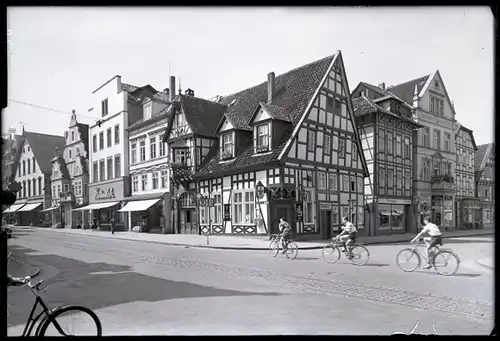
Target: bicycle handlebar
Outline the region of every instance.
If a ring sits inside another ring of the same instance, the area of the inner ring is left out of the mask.
[[[24,283],[27,284],[30,289],[36,289],[38,291],[42,290],[41,285],[43,284],[43,280],[40,280],[38,283],[34,284],[31,283],[31,278],[30,276],[26,276],[24,279]]]

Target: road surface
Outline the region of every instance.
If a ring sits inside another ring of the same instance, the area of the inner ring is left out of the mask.
[[[344,258],[336,264],[327,264],[321,258],[321,250],[301,250],[297,259],[292,261],[283,256],[274,259],[265,251],[236,251],[188,248],[149,243],[79,236],[33,228],[15,232],[8,245],[13,257],[41,269],[40,277],[50,286],[43,297],[51,307],[61,304],[79,304],[95,310],[102,322],[104,335],[221,335],[300,334],[388,335],[396,331],[410,331],[416,322],[420,322],[417,332],[427,334],[433,333],[432,324],[441,335],[486,335],[493,328],[494,298],[494,272],[476,261],[493,256],[494,237],[471,237],[446,240],[446,245],[460,255],[462,263],[456,276],[443,277],[430,270],[419,270],[413,273],[404,273],[396,267],[395,256],[404,244],[370,245],[371,261],[363,267],[354,266]],[[8,332],[10,336],[20,335],[34,299],[27,287],[14,287],[8,291]]]

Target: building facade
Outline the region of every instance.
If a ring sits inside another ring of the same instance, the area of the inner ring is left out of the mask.
[[[482,218],[481,209],[481,200],[476,197],[475,170],[475,155],[477,148],[472,131],[461,124],[457,123],[458,127],[455,134],[456,166],[455,171],[456,199],[455,203],[456,229],[468,229],[480,227]]]
[[[368,210],[365,219],[365,228],[369,230],[368,235],[372,236],[387,234],[414,232],[412,221],[416,214],[416,207],[413,203],[412,197],[413,147],[413,132],[421,126],[412,120],[413,107],[386,91],[384,84],[377,86],[362,82],[353,91],[353,104],[357,127],[361,136],[363,150],[367,163],[370,176],[365,179],[365,201]]]
[[[364,235],[364,177],[368,175],[364,156],[361,152],[361,143],[355,124],[350,94],[340,51],[334,55],[295,69],[277,77],[270,73],[266,82],[221,99],[216,103],[202,100],[190,95],[176,97],[178,105],[173,105],[174,112],[166,132],[167,140],[172,157],[171,177],[177,188],[177,206],[180,227],[192,233],[233,234],[248,235],[276,233],[280,217],[285,217],[291,225],[294,238],[329,238],[339,230],[342,216],[348,216]]]
[[[481,200],[482,210],[482,228],[494,228],[495,224],[495,143],[488,143],[490,144],[479,145],[476,154],[475,164],[476,174],[476,197]]]
[[[21,184],[22,188],[17,194],[18,198],[16,202],[16,206],[23,205],[15,210],[17,225],[26,225],[51,226],[51,213],[43,210],[51,207],[52,197],[50,182],[52,167],[51,161],[57,149],[63,150],[64,146],[64,138],[61,136],[57,136],[23,131],[23,141],[15,163],[17,167],[15,177],[15,181]]]
[[[454,211],[455,203],[455,182],[453,176],[455,172],[456,158],[454,133],[456,129],[455,110],[447,92],[440,73],[437,71],[432,74],[407,82],[386,88],[388,91],[400,98],[415,108],[413,120],[424,126],[415,133],[413,148],[413,195],[418,205],[418,210],[421,214],[420,219],[415,219],[415,230],[420,223],[423,223],[423,215],[429,215],[433,222],[447,230],[455,228],[455,216]]]
[[[127,128],[130,156],[129,173],[131,180],[131,196],[125,198],[128,204],[119,211],[128,213],[128,223],[129,229],[142,231],[141,223],[146,222],[146,231],[151,232],[159,231],[163,233],[172,233],[171,214],[170,180],[169,173],[168,152],[166,144],[163,142],[165,129],[169,118],[168,107],[172,101],[172,97],[175,93],[175,78],[171,77],[170,88],[151,95],[145,95],[141,103],[143,107],[143,118]]]

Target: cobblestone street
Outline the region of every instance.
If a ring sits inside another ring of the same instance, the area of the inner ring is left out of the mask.
[[[44,297],[52,306],[58,304],[80,304],[95,310],[102,321],[105,335],[150,334],[380,334],[389,334],[395,331],[408,331],[420,320],[419,333],[432,333],[432,323],[440,334],[487,334],[492,328],[494,282],[491,269],[481,265],[476,261],[493,256],[494,237],[488,236],[448,239],[445,246],[454,250],[461,257],[461,267],[455,276],[441,277],[432,270],[418,270],[413,273],[404,273],[396,266],[395,255],[408,244],[368,245],[371,255],[370,262],[362,267],[353,266],[345,259],[336,264],[327,264],[321,258],[321,250],[301,250],[297,259],[292,261],[283,256],[274,259],[265,251],[237,251],[185,248],[112,239],[86,237],[30,229],[17,232],[9,243],[14,257],[41,269],[40,279],[45,279],[50,288]],[[19,335],[33,300],[33,295],[25,288],[11,288],[9,292],[9,335]]]

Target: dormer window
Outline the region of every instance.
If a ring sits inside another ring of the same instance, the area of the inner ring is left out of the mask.
[[[228,133],[221,136],[221,160],[225,160],[230,159],[234,157],[234,135],[231,131],[231,133]]]
[[[149,103],[144,105],[144,120],[150,119],[152,115],[152,104],[151,102]]]
[[[255,129],[255,133],[254,131],[255,137],[254,136],[255,141],[255,153],[259,153],[266,152],[270,150],[271,135],[270,134],[270,127],[269,123],[265,123],[267,124],[258,125]]]

